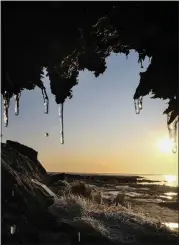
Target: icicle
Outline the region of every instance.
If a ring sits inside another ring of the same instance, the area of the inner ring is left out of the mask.
[[[6,128],[8,125],[8,111],[9,107],[10,99],[7,92],[6,90],[3,96],[4,102],[3,100],[4,108],[4,124]]]
[[[171,114],[170,112],[167,116],[167,121],[169,133],[170,141],[171,139],[172,149],[173,153],[176,153],[177,151],[177,128],[178,120],[178,116],[175,118],[173,122],[169,124],[168,122],[169,122],[171,115]]]
[[[46,90],[43,86],[42,91],[42,92],[44,103],[44,113],[47,114],[48,114],[49,101],[46,91]]]
[[[143,98],[141,95],[140,97],[134,100],[136,114],[139,114],[140,112],[141,109],[142,111],[142,102]]]
[[[80,244],[81,239],[80,232],[78,232],[78,241]]]
[[[138,103],[138,99],[135,99],[134,102],[135,106],[135,110],[136,114],[139,114],[140,112]]]
[[[16,225],[14,223],[10,228],[10,232],[13,236],[15,234],[16,230]]]
[[[20,95],[22,94],[19,93],[14,95],[15,105],[15,115],[19,115],[19,103]]]
[[[141,111],[143,107],[142,106],[143,97],[141,95],[138,100],[139,111],[140,109]]]
[[[60,121],[61,129],[60,133],[61,137],[61,144],[64,144],[64,129],[63,114],[63,104],[62,102],[59,106],[59,113]]]

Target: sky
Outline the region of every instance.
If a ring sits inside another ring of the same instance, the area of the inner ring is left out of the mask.
[[[79,84],[73,88],[73,98],[65,101],[64,108],[64,145],[60,145],[60,121],[58,115],[58,106],[55,102],[55,98],[50,91],[50,86],[48,78],[43,79],[47,90],[50,102],[49,115],[44,114],[43,98],[39,87],[32,91],[23,91],[20,100],[20,112],[19,116],[14,116],[14,102],[12,98],[9,110],[9,124],[6,129],[2,124],[3,143],[6,139],[17,141],[30,147],[38,151],[38,158],[47,171],[55,172],[106,173],[143,174],[177,174],[177,154],[163,150],[156,145],[160,142],[160,146],[168,137],[168,133],[166,121],[166,115],[163,115],[163,111],[167,108],[167,101],[156,99],[152,99],[148,96],[144,97],[143,104],[143,109],[139,115],[135,115],[133,96],[138,85],[139,81],[139,72],[145,71],[149,64],[149,59],[145,60],[143,70],[138,63],[138,53],[132,52],[126,60],[125,55],[111,55],[107,61],[107,69],[104,74],[97,78],[89,71],[80,72],[79,79]],[[49,137],[45,137],[45,132],[49,132]]]

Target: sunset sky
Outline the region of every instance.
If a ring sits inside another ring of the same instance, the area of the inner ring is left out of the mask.
[[[2,125],[3,142],[7,139],[17,141],[33,148],[39,152],[39,159],[45,168],[49,171],[84,172],[140,174],[177,174],[177,154],[163,151],[157,147],[157,142],[162,140],[168,136],[166,121],[166,115],[161,115],[167,106],[166,101],[149,99],[149,96],[144,97],[143,109],[139,115],[135,114],[133,98],[134,93],[139,81],[139,72],[145,70],[148,65],[148,60],[147,58],[144,65],[145,69],[141,69],[137,61],[139,56],[134,52],[127,58],[123,55],[111,55],[107,61],[108,67],[105,73],[96,79],[93,74],[87,71],[81,72],[79,78],[79,85],[73,88],[73,99],[67,100],[64,106],[64,125],[65,145],[60,145],[60,124],[58,114],[58,107],[55,102],[54,96],[50,93],[49,80],[45,77],[45,81],[50,101],[49,115],[44,114],[43,100],[41,92],[37,87],[34,91],[24,91],[20,99],[20,116],[14,116],[14,102],[12,99],[9,111],[9,125],[7,129]],[[47,132],[49,133],[49,137],[43,136]]]

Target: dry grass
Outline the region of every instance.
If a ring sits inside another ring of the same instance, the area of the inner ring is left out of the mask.
[[[64,194],[56,201],[54,205],[50,207],[50,211],[60,220],[58,221],[64,221],[78,228],[82,232],[86,233],[91,232],[99,234],[103,237],[107,238],[112,242],[116,242],[119,244],[129,243],[138,244],[147,242],[151,241],[153,245],[161,243],[164,245],[168,241],[172,239],[177,239],[176,237],[177,233],[171,231],[166,227],[162,224],[160,220],[150,218],[145,216],[145,214],[140,212],[133,212],[132,209],[128,209],[121,205],[115,206],[116,205],[109,206],[102,204],[98,204],[88,199],[78,195],[68,194]],[[177,240],[172,243],[175,244]]]
[[[125,206],[125,194],[123,193],[118,193],[114,199],[114,201],[113,201],[117,207],[118,203],[119,204],[123,206]]]
[[[91,198],[92,194],[92,188],[88,185],[81,181],[76,181],[72,183],[71,184],[69,187],[65,188],[64,193],[69,194],[73,194],[79,196],[81,196],[87,198]]]
[[[70,185],[66,187],[63,191],[63,194],[66,195],[72,194],[77,196],[86,198],[96,203],[101,204],[102,204],[102,197],[101,192],[97,191],[93,188],[87,184],[81,181],[77,181],[75,182],[74,182]]]
[[[97,191],[93,188],[87,184],[81,181],[74,181],[76,182],[72,182],[71,185],[66,186],[66,188],[64,188],[63,192],[59,192],[60,196],[63,193],[65,195],[73,194],[74,195],[86,198],[98,204],[102,204],[103,202],[103,197],[100,191]],[[116,197],[112,200],[111,199],[111,204],[119,205],[119,204],[123,206],[127,206],[125,200],[125,194],[123,193],[118,193]]]

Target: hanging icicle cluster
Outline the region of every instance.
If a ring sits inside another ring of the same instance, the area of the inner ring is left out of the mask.
[[[10,102],[10,98],[9,94],[5,91],[4,95],[3,96],[4,112],[4,124],[6,128],[8,125],[9,118],[8,113]],[[19,115],[19,101],[21,94],[20,92],[14,95],[15,105],[15,114],[16,116]]]
[[[138,61],[143,69],[144,58],[149,57],[150,64],[146,71],[141,73],[140,82],[134,97],[134,101],[136,113],[139,114],[142,109],[142,98],[152,92],[153,98],[170,99],[176,94],[178,82],[178,58],[177,54],[178,46],[177,40],[178,34],[177,22],[178,18],[177,11],[177,5],[173,4],[157,5],[157,6],[140,3],[133,4],[113,3],[106,5],[102,5],[97,8],[92,4],[85,4],[85,10],[83,5],[74,6],[73,4],[66,5],[61,3],[57,4],[52,3],[43,8],[34,15],[34,9],[24,5],[22,9],[21,4],[16,4],[16,11],[7,4],[3,6],[4,12],[3,16],[4,30],[4,47],[2,57],[4,65],[3,67],[2,92],[4,96],[4,121],[6,128],[8,125],[8,111],[11,95],[15,95],[15,115],[19,115],[19,99],[20,95],[16,93],[25,89],[31,90],[38,86],[40,87],[42,92],[44,105],[44,113],[48,115],[49,107],[49,102],[46,91],[41,82],[43,68],[47,69],[50,82],[51,92],[55,97],[56,102],[59,106],[59,113],[61,124],[61,142],[64,143],[63,128],[63,104],[67,98],[72,98],[72,87],[78,84],[77,79],[80,72],[86,69],[94,73],[96,77],[103,73],[106,69],[106,59],[113,53],[117,54],[122,53],[127,56],[131,50],[135,50],[139,55]],[[52,27],[55,22],[58,27],[59,31]],[[173,124],[168,123],[168,127],[172,128]],[[44,33],[49,37],[44,39]],[[70,21],[68,14],[71,10]],[[178,105],[174,109],[177,113]],[[16,21],[8,21],[11,19],[16,19]],[[17,35],[14,35],[14,30],[16,30]],[[138,20],[142,16],[143,21]],[[68,25],[64,27],[64,22]],[[152,12],[153,18],[150,18]],[[4,93],[6,90],[9,94]],[[30,37],[34,37],[32,41]],[[168,38],[163,38],[167,35]]]
[[[170,140],[171,140],[172,148],[173,153],[176,153],[177,151],[177,133],[178,119],[179,121],[178,115],[170,124],[171,114],[172,113],[168,113],[167,118],[167,122],[169,134]]]
[[[171,123],[172,114],[171,112],[167,114],[167,124],[169,132],[169,136],[172,144],[172,149],[173,153],[176,153],[177,151],[177,131],[178,119],[179,121],[178,115]],[[6,90],[3,95],[4,113],[4,124],[6,128],[8,125],[8,113],[10,102],[10,96],[8,92]],[[64,103],[60,103],[59,106],[60,129],[61,144],[64,144],[64,124],[63,115]],[[138,98],[135,97],[134,101],[136,114],[139,114],[143,107],[143,96],[139,96]],[[47,114],[48,114],[49,110],[49,101],[45,87],[41,88],[42,93],[44,102],[44,113]],[[20,92],[14,95],[15,105],[15,115],[19,115],[19,101],[21,94]],[[47,133],[46,136],[48,136]]]
[[[7,91],[5,91],[3,96],[4,112],[4,124],[6,128],[8,125],[8,113],[10,101],[10,97]],[[59,106],[59,110],[60,124],[61,130],[60,128],[61,144],[64,144],[64,126],[63,115],[63,111],[64,103],[60,103]],[[44,113],[47,114],[48,114],[49,110],[49,100],[47,94],[46,89],[47,88],[43,87],[41,89],[43,97],[44,105]],[[14,95],[15,107],[15,114],[16,116],[19,115],[19,101],[21,94],[20,92]],[[46,133],[45,136],[48,137],[48,133]]]

